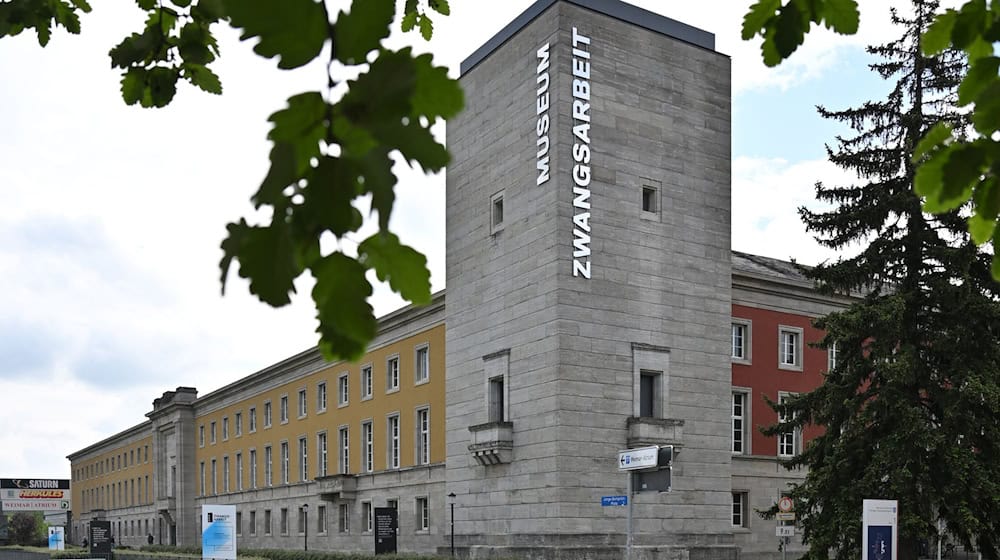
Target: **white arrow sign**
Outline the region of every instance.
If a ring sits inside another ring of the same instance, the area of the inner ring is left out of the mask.
[[[658,463],[658,446],[647,447],[625,450],[619,452],[617,462],[619,470],[635,470],[640,469],[655,468]]]

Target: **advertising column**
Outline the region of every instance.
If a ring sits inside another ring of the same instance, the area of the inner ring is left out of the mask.
[[[897,534],[898,502],[894,500],[878,500],[864,499],[863,504],[862,560],[897,560]]]
[[[236,533],[235,529],[236,507],[228,505],[203,505],[202,510],[202,558],[207,559],[211,558],[215,559],[236,560]]]

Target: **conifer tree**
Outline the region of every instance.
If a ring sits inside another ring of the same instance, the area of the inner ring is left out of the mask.
[[[831,207],[824,211],[799,210],[805,225],[827,247],[859,251],[856,256],[806,270],[824,293],[856,294],[855,304],[816,321],[827,334],[818,346],[836,349],[836,364],[818,389],[772,406],[788,421],[763,430],[772,436],[811,424],[826,428],[786,468],[809,468],[805,480],[791,491],[810,558],[857,559],[862,545],[862,499],[894,499],[899,501],[899,560],[916,557],[919,540],[934,542],[939,519],[953,539],[982,551],[984,558],[997,559],[1000,519],[1000,291],[990,275],[990,259],[970,241],[966,226],[967,208],[940,215],[924,214],[912,186],[917,165],[909,158],[924,132],[941,120],[960,130],[968,126],[954,105],[965,62],[959,53],[947,51],[931,58],[921,54],[920,38],[938,7],[936,1],[913,0],[911,16],[892,11],[891,18],[903,34],[895,41],[867,49],[878,60],[869,67],[892,86],[886,98],[837,112],[819,106],[820,115],[846,124],[854,131],[826,148],[831,162],[859,176],[855,185],[816,185],[816,197]]]

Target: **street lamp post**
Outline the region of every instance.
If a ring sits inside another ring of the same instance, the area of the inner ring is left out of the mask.
[[[455,502],[456,494],[452,492],[448,494],[450,506],[450,545],[451,557],[455,558],[455,518],[454,514],[455,508]]]
[[[303,504],[302,508],[303,514],[304,543],[304,551],[308,551],[308,514],[309,504]]]

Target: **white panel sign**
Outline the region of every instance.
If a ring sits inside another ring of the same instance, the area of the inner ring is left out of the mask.
[[[789,537],[794,536],[794,526],[776,526],[776,530],[775,533],[777,537]]]
[[[50,550],[64,550],[65,548],[64,527],[58,526],[49,527],[48,532],[49,533],[48,540],[48,546]]]
[[[625,450],[619,452],[617,462],[619,470],[630,470],[650,468],[655,468],[658,464],[658,446],[647,447]]]
[[[874,500],[864,499],[863,504],[862,554],[861,560],[897,560],[897,538],[898,504],[897,500]]]
[[[236,506],[226,505],[202,505],[202,557],[229,560],[236,560],[237,553],[236,538]]]

